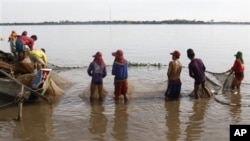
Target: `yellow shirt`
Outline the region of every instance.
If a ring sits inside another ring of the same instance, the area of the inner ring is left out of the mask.
[[[35,56],[40,58],[45,62],[46,66],[48,62],[47,63],[47,58],[45,53],[40,49],[33,49],[30,53],[30,55],[35,55]]]

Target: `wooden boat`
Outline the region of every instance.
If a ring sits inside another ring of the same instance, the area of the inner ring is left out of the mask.
[[[7,77],[1,77],[0,80],[0,94],[6,95],[14,97],[18,97],[21,92],[22,86],[24,89],[24,93],[23,91],[24,97],[27,100],[32,96],[38,97],[48,102],[50,101],[44,95],[49,87],[50,83],[50,75],[52,70],[50,69],[42,69],[39,71],[38,71],[36,75],[32,73],[22,75],[17,78],[14,77],[3,70],[0,69],[0,73],[4,74]]]

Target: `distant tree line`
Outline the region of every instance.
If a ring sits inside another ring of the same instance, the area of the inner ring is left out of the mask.
[[[125,20],[121,21],[84,21],[86,22],[79,21],[70,21],[66,20],[57,22],[51,22],[47,21],[43,22],[22,22],[16,23],[18,22],[10,23],[0,23],[0,25],[87,25],[94,24],[98,25],[109,24],[250,24],[250,22],[229,22],[225,21],[219,22],[215,22],[212,20],[208,21],[204,22],[206,21],[187,20],[175,19],[176,20],[172,20],[154,21],[156,20],[150,21],[129,21]]]

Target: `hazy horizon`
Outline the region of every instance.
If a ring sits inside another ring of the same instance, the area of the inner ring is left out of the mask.
[[[180,19],[202,21],[210,21],[212,20],[216,22],[220,21],[235,22],[250,22],[250,17],[249,15],[250,11],[249,4],[250,6],[250,1],[240,0],[239,1],[233,0],[34,0],[1,0],[0,3],[1,15],[0,19],[1,23],[26,22],[60,21],[100,21],[120,21],[124,20],[129,21],[156,21]]]

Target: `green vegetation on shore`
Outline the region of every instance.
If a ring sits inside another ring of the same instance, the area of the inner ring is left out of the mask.
[[[129,62],[129,64],[128,65],[133,67],[134,66],[138,67],[149,66],[159,67],[164,66],[160,63],[141,63]]]

